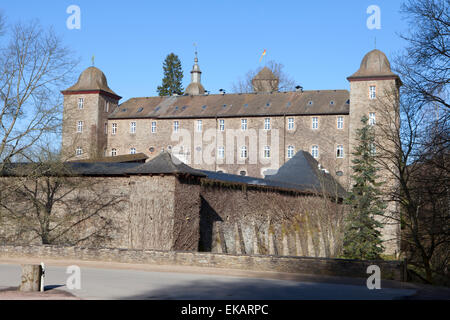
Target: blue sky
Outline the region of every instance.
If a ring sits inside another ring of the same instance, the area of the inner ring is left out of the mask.
[[[58,0],[23,1],[18,0],[0,3],[0,7],[10,23],[37,18],[45,25],[52,26],[81,60],[79,72],[91,65],[91,57],[95,54],[95,65],[106,74],[110,88],[123,97],[122,102],[132,97],[156,95],[156,87],[161,83],[163,59],[172,51],[180,57],[184,73],[184,88],[189,84],[194,55],[193,42],[198,43],[199,61],[202,72],[202,84],[212,93],[217,93],[221,87],[230,92],[233,84],[250,70],[264,65],[264,61],[273,60],[283,64],[286,72],[307,90],[330,89],[349,89],[346,77],[357,70],[364,54],[373,49],[375,36],[377,40],[377,48],[385,52],[390,58],[405,45],[398,34],[406,30],[406,24],[399,12],[402,1],[360,0],[333,1],[329,0],[301,1],[269,1],[261,0],[221,1],[217,0],[201,1],[110,1]],[[81,8],[81,30],[70,30],[66,28],[67,7],[73,4]],[[369,16],[366,12],[368,5],[378,5],[381,10],[381,29],[369,30],[365,23]],[[262,62],[258,62],[264,48],[268,51]]]

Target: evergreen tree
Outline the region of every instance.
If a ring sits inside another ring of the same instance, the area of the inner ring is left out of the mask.
[[[374,137],[373,126],[367,124],[368,118],[365,115],[361,120],[365,126],[357,130],[359,143],[352,155],[355,155],[352,168],[354,173],[352,177],[355,182],[349,195],[345,202],[350,206],[350,211],[346,218],[344,238],[344,256],[347,258],[369,260],[380,259],[380,255],[384,249],[382,244],[380,228],[383,227],[381,223],[374,218],[378,215],[381,216],[386,207],[380,197],[380,192],[379,188],[381,184],[376,182],[377,176],[377,170],[375,162]]]
[[[175,94],[181,95],[183,92],[182,84],[183,74],[181,63],[177,55],[170,53],[166,58],[163,64],[164,76],[162,80],[162,85],[157,87],[157,91],[160,96],[169,96]]]

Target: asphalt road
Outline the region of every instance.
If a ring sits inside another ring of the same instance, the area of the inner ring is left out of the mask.
[[[398,299],[413,295],[416,291],[411,289],[387,288],[382,288],[378,290],[369,290],[366,286],[330,283],[255,278],[205,274],[182,273],[108,269],[81,267],[81,289],[69,290],[65,284],[70,274],[66,274],[66,267],[58,266],[46,266],[46,288],[56,288],[60,290],[65,290],[83,299],[191,299],[195,300],[224,299],[248,300],[281,299],[362,299],[366,300],[379,299]],[[19,285],[21,274],[21,265],[0,264],[0,289]]]

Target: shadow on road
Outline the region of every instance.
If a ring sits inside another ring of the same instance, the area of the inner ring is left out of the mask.
[[[277,281],[268,281],[264,279],[251,279],[245,280],[239,279],[235,281],[222,281],[200,280],[192,281],[187,284],[174,285],[152,290],[152,289],[133,296],[123,297],[121,299],[144,300],[215,300],[219,299],[228,300],[315,300],[345,300],[352,299],[361,300],[374,299],[378,300],[391,299],[399,299],[405,296],[415,293],[411,290],[399,289],[393,289],[369,290],[366,286],[344,285],[317,283]]]

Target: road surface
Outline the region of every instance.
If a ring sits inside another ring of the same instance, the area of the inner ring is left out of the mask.
[[[103,268],[81,266],[81,289],[69,290],[65,284],[70,274],[66,273],[67,268],[63,266],[47,266],[45,284],[48,289],[52,288],[69,292],[83,299],[202,299],[219,299],[254,300],[275,299],[279,300],[290,299],[382,299],[401,299],[415,294],[416,290],[409,288],[383,288],[376,290],[369,290],[366,286],[350,284],[257,278],[212,274],[173,272],[164,272]],[[12,264],[0,263],[0,289],[17,286],[20,282],[21,268],[19,264]]]

